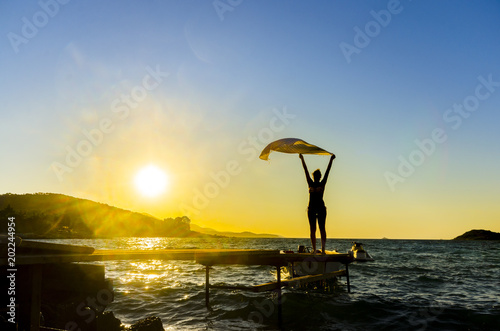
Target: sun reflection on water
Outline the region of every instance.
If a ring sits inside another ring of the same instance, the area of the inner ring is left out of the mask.
[[[178,281],[179,275],[181,271],[179,266],[168,262],[169,261],[155,260],[151,260],[147,261],[133,261],[129,263],[128,271],[119,278],[120,283],[125,284],[141,283],[149,285],[154,284],[161,284],[164,286],[175,286]]]

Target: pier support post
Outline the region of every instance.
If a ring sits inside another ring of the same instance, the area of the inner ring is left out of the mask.
[[[40,328],[40,323],[41,301],[41,295],[42,273],[42,265],[37,264],[32,267],[32,284],[31,305],[30,319],[31,325],[31,331],[38,331]]]
[[[281,327],[282,321],[282,302],[281,298],[282,294],[281,285],[281,266],[278,265],[276,268],[277,268],[277,293],[278,313],[278,322]]]
[[[43,265],[39,264],[32,264],[34,265],[21,266],[18,273],[19,277],[18,281],[20,285],[18,290],[16,287],[16,295],[18,295],[19,305],[19,311],[16,320],[18,323],[19,330],[23,330],[38,331],[40,328],[41,294],[43,270]]]
[[[352,292],[350,290],[350,284],[349,273],[348,264],[345,264],[346,270],[346,275],[347,285],[348,293]]]
[[[205,291],[205,295],[206,307],[209,308],[209,289],[210,285],[209,280],[209,270],[210,266],[206,265],[206,274]]]

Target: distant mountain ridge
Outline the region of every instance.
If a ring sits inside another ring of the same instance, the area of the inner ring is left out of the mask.
[[[214,237],[226,236],[228,237],[277,238],[281,236],[269,234],[257,234],[249,232],[221,232],[213,229],[200,227],[191,223],[190,219],[185,216],[161,220],[146,213],[135,212],[119,208],[102,203],[55,193],[15,194],[8,193],[0,195],[0,219],[11,217],[16,217],[16,234],[26,238],[98,238],[121,237]],[[7,233],[6,222],[0,226],[0,233]]]
[[[500,240],[500,233],[493,232],[488,230],[471,230],[453,239],[454,240]]]
[[[3,220],[8,217],[15,217],[15,224],[16,234],[26,238],[98,238],[121,237],[191,237],[208,236],[190,230],[190,221],[188,217],[169,218],[162,220],[149,215],[135,212],[84,199],[77,198],[61,194],[49,193],[23,194],[9,194],[0,195],[0,216]],[[5,222],[0,229],[0,233],[6,233]]]
[[[274,234],[260,233],[255,233],[246,231],[242,232],[238,232],[218,231],[210,228],[202,227],[191,223],[191,229],[198,232],[208,234],[220,236],[230,237],[253,238],[285,238],[282,236]]]

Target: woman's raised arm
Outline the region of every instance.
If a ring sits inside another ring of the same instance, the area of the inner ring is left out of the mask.
[[[324,175],[324,177],[322,181],[323,183],[327,183],[326,182],[328,178],[333,161],[336,157],[333,153],[330,159],[329,163],[327,167],[327,169]]]
[[[299,158],[301,159],[302,165],[305,172],[306,177],[308,184],[311,184],[313,182],[309,174],[309,172],[303,156],[302,154],[299,154]]]

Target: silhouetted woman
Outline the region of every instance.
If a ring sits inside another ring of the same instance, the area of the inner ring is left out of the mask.
[[[322,254],[325,254],[326,236],[325,224],[326,222],[326,207],[323,200],[323,196],[326,184],[333,160],[335,159],[335,155],[331,156],[328,166],[322,181],[321,178],[321,171],[318,169],[313,172],[313,176],[314,180],[312,180],[309,174],[303,155],[299,154],[306,176],[307,181],[309,188],[309,195],[308,216],[310,227],[310,236],[314,254],[316,251],[316,221],[320,229],[321,239]]]

